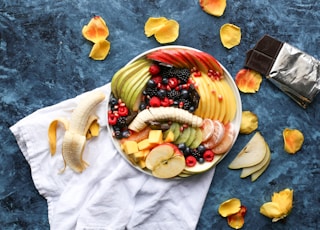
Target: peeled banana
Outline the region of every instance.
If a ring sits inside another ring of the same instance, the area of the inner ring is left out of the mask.
[[[129,124],[128,128],[131,130],[138,132],[145,128],[150,121],[155,121],[168,120],[186,124],[190,125],[193,127],[200,127],[202,124],[202,118],[191,113],[183,109],[172,107],[152,107],[139,112],[138,114],[133,121]]]
[[[62,154],[64,162],[64,167],[61,171],[62,174],[68,165],[74,172],[80,173],[88,167],[88,163],[84,161],[82,157],[86,142],[89,138],[99,135],[99,130],[98,117],[91,114],[93,109],[97,105],[105,99],[105,94],[99,91],[95,91],[88,94],[78,105],[73,112],[71,116],[70,120],[63,118],[57,118],[51,122],[48,129],[48,133],[50,152],[52,156],[56,154],[56,129],[58,128],[58,124],[62,124],[66,131],[63,139],[62,148]]]

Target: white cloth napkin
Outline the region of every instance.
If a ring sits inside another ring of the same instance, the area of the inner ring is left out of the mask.
[[[90,166],[81,174],[74,173],[68,166],[63,174],[58,173],[63,167],[63,159],[61,153],[61,144],[64,130],[61,126],[58,130],[57,152],[54,157],[50,155],[47,134],[47,130],[50,122],[57,117],[69,117],[77,102],[84,94],[71,99],[67,100],[52,106],[41,109],[26,117],[9,128],[15,136],[20,149],[31,167],[32,177],[35,185],[40,194],[47,199],[48,207],[48,218],[51,229],[109,229],[113,230],[122,229],[195,229],[214,173],[214,169],[202,174],[188,178],[163,180],[145,174],[130,166],[117,151],[112,142],[107,127],[107,99],[97,106],[96,113],[99,117],[101,129],[99,136],[88,141],[83,157]],[[106,95],[110,95],[110,83],[95,90],[102,90]]]

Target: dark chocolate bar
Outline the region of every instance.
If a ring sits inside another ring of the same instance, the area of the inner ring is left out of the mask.
[[[248,51],[246,56],[245,67],[256,71],[263,75],[272,82],[280,89],[298,103],[301,107],[305,108],[309,105],[320,90],[320,62],[311,56],[287,43],[280,42],[266,34],[262,39],[260,39],[254,48]]]

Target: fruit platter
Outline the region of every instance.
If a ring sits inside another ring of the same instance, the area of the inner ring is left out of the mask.
[[[237,138],[240,126],[242,109],[240,96],[237,88],[230,74],[214,57],[207,53],[190,47],[172,45],[152,49],[137,56],[114,74],[111,83],[111,94],[108,100],[108,127],[114,144],[119,152],[131,166],[145,173],[158,178],[183,178],[205,172],[215,166],[227,155]]]

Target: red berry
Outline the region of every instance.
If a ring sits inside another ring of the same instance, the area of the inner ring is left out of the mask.
[[[157,84],[162,82],[162,77],[159,75],[155,75],[157,76],[153,76],[151,79]]]
[[[110,114],[109,112],[108,117],[108,123],[111,125],[115,125],[117,122],[117,116],[114,116],[116,115],[112,113]]]
[[[171,87],[169,88],[174,88],[178,86],[179,82],[177,78],[170,78],[168,82],[168,85]]]
[[[197,162],[196,158],[195,157],[190,155],[190,156],[187,157],[185,161],[186,161],[186,166],[191,167],[195,166]]]
[[[127,116],[129,112],[127,107],[125,106],[120,106],[118,110],[119,115],[122,116]]]
[[[214,152],[211,150],[206,150],[203,155],[204,160],[208,162],[209,162],[213,161],[214,157]]]
[[[160,67],[158,65],[154,64],[153,64],[149,67],[149,71],[151,75],[156,75],[160,73]]]
[[[166,96],[161,102],[161,106],[168,107],[170,105],[170,101]]]
[[[160,107],[161,103],[161,102],[160,98],[159,98],[155,96],[151,98],[149,102],[150,106],[153,107]]]

